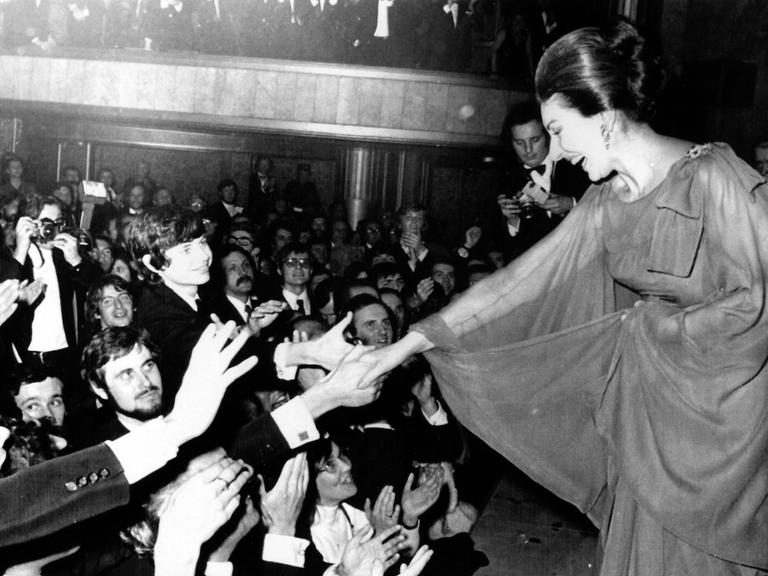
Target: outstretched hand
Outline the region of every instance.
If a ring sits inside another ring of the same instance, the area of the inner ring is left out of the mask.
[[[228,386],[255,366],[257,362],[255,355],[250,357],[235,366],[230,367],[231,361],[244,345],[248,337],[248,333],[241,333],[227,344],[235,328],[235,323],[230,321],[219,328],[213,323],[206,328],[192,351],[190,362],[175,400],[174,408],[166,418],[167,423],[174,425],[180,444],[202,434],[211,424]]]
[[[367,386],[360,386],[361,379],[370,369],[369,365],[360,360],[373,347],[355,345],[330,374],[322,378],[311,388],[302,395],[303,401],[314,418],[338,407],[357,407],[367,405],[377,398],[381,387],[380,382]]]
[[[344,333],[352,321],[353,316],[350,312],[327,332],[319,338],[308,343],[311,347],[317,364],[330,371],[336,369],[342,359],[349,354],[353,347],[353,345],[346,341]]]

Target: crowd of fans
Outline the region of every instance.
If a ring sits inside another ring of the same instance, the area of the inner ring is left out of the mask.
[[[116,476],[108,464],[73,469],[71,459],[98,447],[111,446],[128,475],[117,441],[143,435],[166,456],[131,480],[131,498],[113,497],[110,512],[76,522],[66,519],[71,510],[36,517],[33,530],[12,515],[0,522],[1,568],[58,574],[195,573],[195,566],[209,574],[240,573],[380,574],[387,570],[413,574],[470,574],[487,561],[468,535],[477,517],[464,433],[443,403],[426,362],[416,357],[373,387],[360,389],[366,351],[393,343],[418,319],[445,306],[458,293],[504,264],[503,254],[483,242],[480,227],[469,229],[456,250],[430,243],[427,210],[413,205],[350,229],[340,202],[326,208],[319,200],[307,166],[300,166],[296,181],[275,182],[268,157],[261,162],[246,199],[233,179],[221,180],[214,205],[194,196],[182,206],[152,178],[147,162],[120,187],[111,169],[98,172],[108,198],[93,207],[77,167],[66,167],[49,195],[25,180],[22,159],[6,155],[0,201],[4,243],[0,263],[0,348],[2,355],[2,428],[10,432],[0,484],[61,462],[69,471],[58,487],[48,467],[46,490],[74,497]],[[212,412],[210,429],[195,441],[181,441],[198,434],[158,433],[157,426],[178,425],[181,415],[204,405]],[[232,360],[226,381],[234,380],[220,404],[189,391],[196,382],[205,390],[218,381]],[[141,447],[138,461],[156,462],[148,448]],[[179,455],[153,475],[170,451]]]
[[[544,47],[565,30],[552,1],[545,0],[502,3],[486,0],[78,0],[5,0],[0,3],[0,46],[27,54],[51,53],[61,46],[107,49],[133,49],[285,59],[490,74],[529,79]]]
[[[26,180],[23,159],[10,153],[4,158],[0,205],[3,244],[0,250],[0,429],[11,434],[1,472],[8,482],[46,467],[46,484],[32,495],[34,519],[9,515],[0,522],[0,544],[5,568],[32,570],[46,563],[50,574],[194,573],[197,563],[211,575],[231,572],[359,575],[380,574],[405,560],[404,574],[470,574],[487,561],[469,535],[488,494],[482,491],[493,475],[443,401],[426,360],[416,355],[371,387],[358,387],[368,370],[365,354],[401,339],[410,325],[439,310],[550,232],[575,205],[588,183],[576,167],[549,158],[549,144],[534,102],[513,107],[503,130],[513,155],[488,226],[471,225],[452,247],[431,241],[429,211],[417,204],[361,221],[352,231],[341,201],[323,205],[307,164],[298,164],[295,180],[277,182],[270,157],[259,157],[245,196],[234,179],[220,180],[214,204],[192,195],[182,206],[154,177],[146,160],[119,186],[114,170],[100,168],[96,182],[82,182],[79,168],[66,165],[49,195]],[[70,506],[68,501],[117,477],[134,486],[127,506],[126,487],[99,498],[97,506]],[[6,492],[0,487],[0,505],[16,505]],[[65,511],[49,514],[49,499]],[[16,490],[36,485],[19,479]]]

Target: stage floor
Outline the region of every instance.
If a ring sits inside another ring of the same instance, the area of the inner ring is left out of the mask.
[[[477,549],[485,553],[489,557],[490,565],[477,571],[477,576],[591,576],[597,539],[597,531],[585,516],[569,505],[534,483],[513,467],[508,466],[472,534]]]

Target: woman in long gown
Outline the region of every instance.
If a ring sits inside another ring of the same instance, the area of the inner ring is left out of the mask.
[[[763,179],[724,144],[694,145],[658,134],[647,125],[662,72],[635,28],[623,23],[609,30],[581,29],[561,38],[544,53],[536,74],[536,88],[545,127],[552,136],[551,151],[583,166],[594,184],[558,229],[508,266],[483,281],[439,313],[414,326],[403,340],[369,355],[371,380],[413,353],[425,352],[453,412],[465,425],[537,481],[584,511],[601,530],[599,573],[603,576],[764,574],[768,569],[768,318],[765,275],[768,270],[768,190]]]

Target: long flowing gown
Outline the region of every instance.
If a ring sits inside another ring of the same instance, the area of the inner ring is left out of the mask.
[[[763,179],[724,144],[697,146],[671,167],[665,180],[650,194],[634,202],[623,202],[612,192],[610,183],[592,187],[565,221],[555,231],[513,263],[477,285],[444,310],[413,327],[436,345],[427,355],[446,400],[461,422],[538,482],[584,511],[601,530],[601,576],[760,574],[768,570],[768,326],[765,274],[768,269],[768,190]]]

